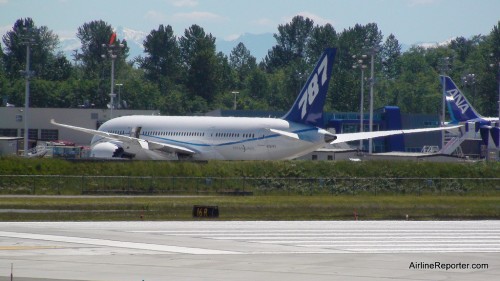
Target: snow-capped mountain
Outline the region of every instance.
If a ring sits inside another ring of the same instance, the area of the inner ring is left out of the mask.
[[[58,52],[59,51],[63,52],[66,57],[70,62],[74,59],[73,56],[75,50],[79,50],[81,47],[81,43],[79,39],[75,37],[67,37],[65,38],[59,38],[60,43]]]
[[[247,49],[249,49],[252,56],[256,57],[258,63],[266,56],[269,49],[276,43],[272,33],[256,34],[245,33],[236,39],[230,41],[226,40],[216,39],[216,45],[217,51],[220,51],[229,56],[234,47],[240,42],[244,43]],[[131,60],[138,56],[144,56],[143,50],[144,52],[143,42],[149,33],[122,27],[118,27],[116,31],[117,34],[117,38],[126,40],[129,48],[129,55],[128,59]],[[71,62],[73,59],[74,50],[77,50],[81,48],[80,40],[76,37],[70,37],[60,38],[60,43],[59,50],[63,52]]]
[[[129,61],[137,56],[143,55],[143,42],[147,35],[147,32],[133,30],[128,28],[118,27],[116,31],[117,35],[117,38],[121,40],[124,39],[126,40],[129,48]],[[81,47],[81,43],[79,39],[75,37],[60,38],[60,43],[59,50],[63,52],[70,61],[73,60],[73,55],[75,50],[79,50]]]
[[[217,50],[222,52],[228,56],[229,56],[234,47],[236,47],[241,41],[245,46],[249,50],[251,55],[255,57],[258,63],[268,54],[268,50],[272,48],[276,43],[272,33],[254,34],[248,33],[244,33],[237,38],[229,41],[221,40],[216,40]]]
[[[425,42],[414,44],[421,47],[422,47],[426,49],[431,48],[435,48],[439,47],[446,46],[450,45],[452,41],[456,39],[456,37],[452,37],[442,42]]]
[[[405,50],[403,47],[403,51],[407,51],[408,50],[412,47],[414,46],[421,47],[425,49],[428,49],[442,47],[450,45],[452,41],[456,39],[458,37],[453,37],[441,42],[421,42],[415,43],[411,45],[406,45],[407,47]]]
[[[125,39],[129,48],[129,55],[128,59],[130,60],[138,56],[143,56],[144,46],[143,48],[143,43],[148,33],[141,31],[131,30],[133,29],[128,28],[118,27],[117,31],[117,37]]]

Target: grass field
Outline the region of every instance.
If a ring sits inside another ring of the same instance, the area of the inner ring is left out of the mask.
[[[218,220],[353,220],[355,211],[360,220],[380,220],[387,219],[404,220],[408,214],[410,220],[500,219],[500,196],[385,196],[243,196],[159,197],[138,196],[85,197],[79,196],[69,197],[46,196],[42,197],[0,197],[0,220],[5,221],[96,221],[157,220],[198,220],[192,217],[193,205],[217,205],[220,213]]]
[[[192,213],[193,205],[217,205],[220,213],[219,220],[352,220],[356,211],[360,220],[393,219],[406,219],[406,215],[415,220],[448,219],[500,219],[500,162],[452,163],[370,161],[355,162],[343,161],[218,161],[196,162],[144,161],[92,161],[70,162],[58,159],[29,159],[4,157],[0,161],[0,221],[49,221],[138,220],[142,219],[149,220],[193,220]],[[225,191],[245,191],[254,196],[222,196]],[[117,195],[122,194],[152,194],[148,196],[81,196],[81,194]],[[202,196],[158,196],[171,194],[206,195]],[[38,196],[23,196],[29,194]]]
[[[153,161],[84,161],[72,162],[59,159],[29,159],[10,157],[0,157],[0,175],[68,175],[80,176],[84,175],[91,176],[151,176],[155,177],[168,176],[197,177],[254,177],[277,178],[342,177],[376,177],[385,178],[389,177],[446,178],[498,178],[500,174],[500,162],[454,163],[421,162],[407,161],[362,161],[358,162],[342,161],[219,161],[197,162]]]

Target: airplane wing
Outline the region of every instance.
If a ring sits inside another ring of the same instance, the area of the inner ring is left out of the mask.
[[[71,129],[79,131],[109,139],[116,140],[133,145],[137,145],[144,149],[149,150],[156,150],[188,154],[195,154],[196,152],[185,147],[168,144],[140,139],[128,136],[122,135],[106,132],[90,129],[58,123],[53,119],[51,119],[51,123],[54,125]]]
[[[338,134],[334,135],[337,137],[334,141],[330,142],[331,144],[338,143],[367,139],[375,138],[401,134],[409,134],[414,133],[429,132],[447,130],[455,129],[461,127],[461,124],[456,126],[443,127],[431,128],[414,129],[402,130],[398,130],[380,131],[366,132],[350,133]]]

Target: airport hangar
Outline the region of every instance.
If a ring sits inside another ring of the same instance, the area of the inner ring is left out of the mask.
[[[78,146],[88,146],[92,140],[92,135],[77,131],[59,127],[51,124],[49,120],[53,119],[59,122],[92,129],[97,129],[101,124],[110,119],[111,113],[111,109],[83,108],[30,108],[28,115],[29,133],[30,147],[35,146],[37,142],[45,142],[61,140],[73,143]],[[24,124],[24,107],[0,107],[0,155],[6,155],[19,153],[23,148]],[[113,112],[113,117],[117,117],[129,115],[159,115],[159,110],[141,110],[115,109]]]
[[[89,134],[55,126],[51,124],[49,120],[54,119],[59,122],[76,126],[95,129],[110,118],[111,114],[110,109],[83,108],[30,108],[29,115],[29,132],[30,146],[34,146],[36,142],[41,142],[61,140],[74,143],[78,146],[88,146],[92,138]],[[374,130],[387,130],[435,127],[439,126],[439,116],[431,114],[402,114],[398,107],[386,106],[375,111],[373,124]],[[24,108],[18,107],[0,107],[0,155],[13,154],[23,148],[24,124]],[[421,152],[423,147],[441,147],[441,132],[436,132],[396,136],[374,139],[373,151],[378,153],[398,151],[403,152]],[[332,131],[342,133],[359,131],[360,125],[360,114],[353,112],[346,112],[342,113],[325,113],[324,119],[325,127]],[[304,156],[299,159],[324,160],[333,160],[346,159],[359,156],[359,141],[344,145],[328,146],[313,153]],[[208,116],[268,117],[282,117],[286,112],[272,111],[216,110],[215,110],[204,114]],[[481,154],[481,143],[480,139],[464,141],[461,146],[464,154],[478,159]],[[159,110],[137,110],[115,109],[112,117],[131,115],[159,115]],[[369,115],[364,114],[364,131],[368,131],[369,125]],[[362,151],[368,151],[368,141],[364,140]]]

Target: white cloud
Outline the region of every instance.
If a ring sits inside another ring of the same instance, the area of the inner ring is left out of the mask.
[[[203,12],[193,11],[195,12],[183,13],[177,13],[173,15],[173,19],[177,21],[216,21],[224,19],[219,15],[213,13],[207,12]]]
[[[194,7],[198,5],[198,1],[194,0],[171,0],[169,1],[173,6],[178,7]]]
[[[6,4],[10,1],[8,0],[0,0],[0,5],[5,4]]]
[[[275,22],[273,20],[266,18],[261,18],[251,22],[253,23],[253,24],[261,26],[272,26],[272,27],[276,26]]]
[[[76,37],[76,33],[75,31],[67,30],[57,30],[59,31],[55,31],[55,32],[58,36],[60,40],[66,40],[75,39]]]
[[[303,11],[296,14],[302,16],[305,18],[307,17],[308,18],[314,21],[315,24],[320,25],[324,25],[328,23],[332,24],[333,26],[334,22],[331,20],[330,20],[323,18],[322,17],[307,11]],[[288,23],[289,22],[291,22],[294,16],[292,16],[290,17],[284,18],[284,21]]]
[[[0,40],[1,42],[1,38],[8,32],[12,30],[13,25],[7,25],[3,26],[0,26]],[[1,1],[3,0],[0,0]]]
[[[152,10],[151,10],[146,13],[145,18],[154,22],[164,22],[168,19],[167,18],[163,13]]]

